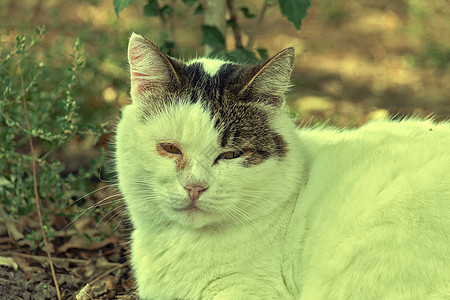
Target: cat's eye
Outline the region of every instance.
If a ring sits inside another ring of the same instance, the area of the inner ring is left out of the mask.
[[[162,148],[162,149],[168,153],[175,154],[182,154],[181,150],[172,144],[166,143],[162,143],[158,145]]]
[[[239,157],[245,152],[241,151],[228,151],[219,155],[217,159],[234,159]]]

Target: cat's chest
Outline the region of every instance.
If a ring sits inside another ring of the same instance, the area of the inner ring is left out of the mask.
[[[141,294],[149,295],[155,299],[199,299],[214,293],[223,286],[238,284],[241,276],[261,278],[274,273],[279,263],[276,258],[275,252],[281,252],[277,249],[269,249],[260,247],[257,243],[251,244],[238,242],[241,237],[237,233],[235,238],[226,242],[196,235],[156,234],[152,236],[145,235],[137,230],[133,234],[133,246],[132,261]]]

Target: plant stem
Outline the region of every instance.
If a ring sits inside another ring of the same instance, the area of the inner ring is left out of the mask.
[[[29,134],[29,141],[31,152],[32,158],[32,166],[34,187],[36,207],[38,214],[41,231],[43,239],[46,249],[47,256],[56,290],[58,299],[61,300],[61,296],[57,280],[56,275],[50,253],[46,234],[44,228],[41,211],[40,202],[38,194],[37,179],[37,169],[36,165],[34,148],[33,139],[31,134]],[[27,105],[26,100],[26,92],[24,87],[23,74],[20,63],[19,61],[20,77],[23,96],[23,103],[27,125],[28,131],[31,131],[30,121],[29,121]]]
[[[257,19],[255,26],[254,26],[252,31],[249,36],[248,42],[246,47],[247,49],[251,49],[253,47],[257,33],[258,32],[261,25],[266,11],[268,6],[269,6],[268,2],[264,0],[264,2],[260,12]]]
[[[234,11],[233,2],[233,0],[227,0],[226,2],[228,10],[230,14],[230,16],[231,26],[234,34],[235,40],[235,48],[239,49],[243,49],[242,39],[241,34],[240,27],[239,27],[236,15]]]

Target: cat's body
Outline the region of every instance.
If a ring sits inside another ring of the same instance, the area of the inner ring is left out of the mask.
[[[307,185],[300,197],[290,225],[292,230],[286,238],[290,250],[285,263],[289,287],[297,286],[297,292],[301,292],[302,299],[426,299],[432,295],[440,299],[450,299],[450,125],[446,123],[438,125],[428,121],[410,120],[399,122],[385,120],[373,122],[357,130],[338,132],[322,132],[314,130],[298,133],[309,154],[310,165]],[[296,253],[301,253],[300,259],[292,259]]]
[[[124,109],[117,133],[117,163],[120,188],[124,195],[135,230],[132,236],[132,262],[141,298],[148,299],[426,299],[450,299],[450,123],[435,124],[430,121],[414,120],[373,122],[353,131],[324,128],[297,129],[284,110],[283,95],[288,86],[292,63],[292,49],[287,49],[264,64],[254,67],[245,67],[214,60],[199,60],[186,64],[168,58],[141,36],[132,35],[129,49],[133,104]]]

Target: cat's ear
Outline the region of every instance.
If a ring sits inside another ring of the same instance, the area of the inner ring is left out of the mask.
[[[169,88],[180,85],[180,78],[175,69],[176,62],[167,56],[155,45],[140,35],[133,33],[130,38],[128,49],[128,59],[130,67],[131,85],[131,95],[133,101],[144,99],[149,95],[156,92],[160,93]]]
[[[294,48],[290,47],[283,50],[271,58],[263,64],[256,66],[253,75],[242,88],[240,92],[241,93],[251,90],[251,92],[266,95],[271,95],[281,99],[290,86],[290,75],[291,75],[294,63],[294,59],[295,53]]]

